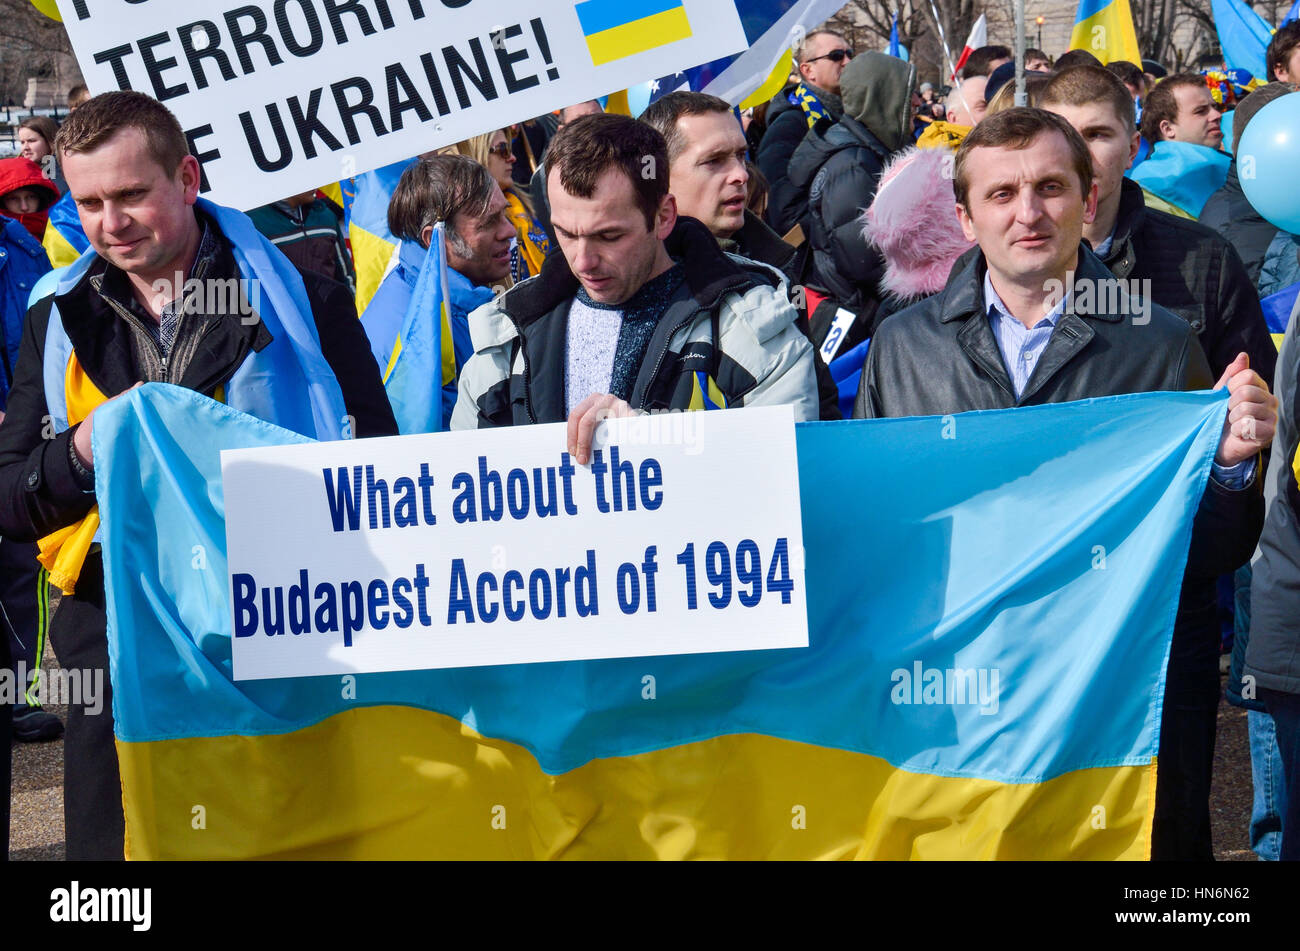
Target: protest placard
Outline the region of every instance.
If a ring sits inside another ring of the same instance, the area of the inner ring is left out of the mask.
[[[228,451],[222,457],[233,618],[234,677],[248,679],[807,646],[801,525],[792,410],[784,406],[720,413],[668,413],[604,422],[590,466],[577,466],[564,450],[564,424]]]
[[[248,209],[554,110],[744,49],[745,35],[733,3],[704,0],[536,0],[524,7],[509,0],[258,0],[216,8],[162,0],[59,0],[63,19],[89,87],[94,93],[131,88],[156,97],[178,116],[204,169],[204,191],[218,203]]]

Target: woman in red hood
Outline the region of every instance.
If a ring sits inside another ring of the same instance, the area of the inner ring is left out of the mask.
[[[36,163],[24,157],[16,157],[0,160],[0,215],[17,220],[39,241],[43,239],[48,216],[48,209],[60,196],[58,187],[44,176]]]

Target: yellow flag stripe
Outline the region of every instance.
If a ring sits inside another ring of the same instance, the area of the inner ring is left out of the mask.
[[[791,50],[787,48],[782,52],[770,74],[764,80],[760,87],[739,103],[741,109],[752,108],[770,100],[782,89],[789,78],[791,70]]]
[[[453,717],[403,706],[352,709],[292,734],[118,742],[130,858],[137,859],[597,859],[754,859],[857,858],[904,859],[1148,859],[1156,765],[1083,769],[1034,785],[909,773],[873,756],[753,734],[728,735],[625,757],[598,759],[558,776],[543,772],[532,753],[517,744],[482,736]],[[197,835],[191,825],[193,802],[205,803],[207,830]]]
[[[587,43],[593,62],[596,66],[658,48],[693,36],[684,7],[677,7],[626,24],[599,32],[586,37]]]

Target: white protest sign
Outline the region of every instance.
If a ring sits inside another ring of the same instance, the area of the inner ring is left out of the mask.
[[[716,0],[476,0],[250,0],[213,4],[171,0],[59,0],[60,11],[88,86],[95,93],[128,88],[154,95],[177,115],[204,169],[204,193],[219,203],[247,210],[489,131],[745,49],[744,32],[733,3]]]
[[[660,414],[602,423],[590,466],[576,466],[565,451],[565,424],[324,443],[222,452],[233,621],[234,678],[251,679],[808,646],[799,495],[792,408],[784,406],[710,412]]]

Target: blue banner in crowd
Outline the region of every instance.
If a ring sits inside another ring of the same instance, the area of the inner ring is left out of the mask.
[[[645,658],[358,675],[351,695],[332,677],[234,682],[220,450],[303,441],[187,390],[152,383],[100,408],[95,427],[114,705],[130,845],[135,857],[533,855],[616,856],[1147,857],[1165,667],[1191,532],[1227,407],[1227,392],[1145,394],[945,417],[802,424],[796,430],[806,567],[809,648],[654,658],[660,694],[651,712],[640,694]],[[485,815],[502,781],[527,799],[527,817],[515,835],[471,836],[465,815]],[[816,793],[819,831],[804,836],[764,817]],[[340,765],[365,759],[367,802],[339,799]],[[194,836],[184,800],[229,818],[218,830]],[[961,703],[942,685],[956,672],[983,671]],[[815,777],[814,790],[762,792],[793,777]],[[681,815],[661,829],[665,800],[681,806]],[[1108,822],[1089,821],[1102,802]]]

